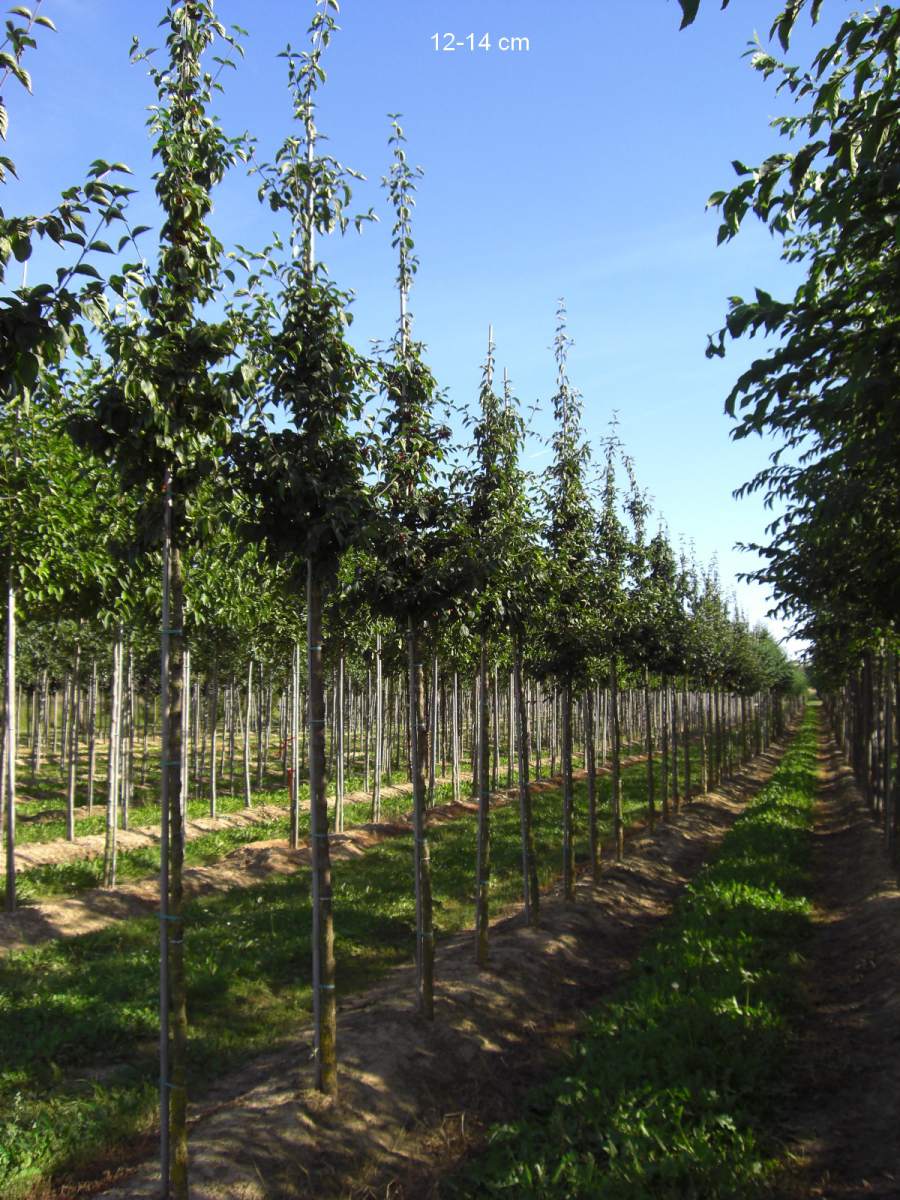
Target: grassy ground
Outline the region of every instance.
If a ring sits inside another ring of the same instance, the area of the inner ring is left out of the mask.
[[[569,1060],[555,1078],[529,1098],[521,1121],[492,1130],[490,1146],[441,1191],[456,1200],[502,1195],[547,1200],[600,1197],[606,1200],[712,1200],[754,1196],[764,1188],[779,1151],[767,1134],[768,1122],[785,1085],[779,1065],[803,1010],[799,968],[810,925],[807,900],[816,741],[814,712],[809,710],[800,733],[769,783],[726,837],[719,855],[694,881],[656,942],[643,952],[619,998],[593,1012]]]
[[[17,901],[21,904],[79,893],[103,885],[103,859],[94,858],[21,870],[17,876]],[[188,866],[212,864],[240,846],[255,841],[289,837],[289,815],[283,817],[257,820],[237,828],[213,831],[186,842],[185,861]],[[159,872],[158,847],[149,846],[130,850],[120,850],[117,855],[117,881],[124,882],[147,878]],[[34,825],[21,824],[19,842],[44,843],[65,837],[64,821],[60,819]],[[382,820],[395,819],[408,811],[411,803],[409,794],[392,795],[388,792],[382,796]],[[132,811],[132,827],[152,828],[160,822],[159,804],[145,804]],[[370,821],[371,803],[367,800],[345,804],[345,824],[349,826]],[[284,788],[255,794],[254,804],[288,808],[290,796]],[[104,832],[106,815],[100,814],[77,821],[76,835]],[[308,812],[301,806],[309,800],[306,782],[299,787],[299,827],[301,839],[308,834]],[[221,797],[218,809],[220,815],[244,810],[243,797],[226,795]],[[196,798],[188,803],[189,818],[208,816],[208,801]],[[345,794],[362,791],[364,780],[362,776],[349,775],[345,782]],[[434,803],[444,803],[452,799],[452,786],[436,785]],[[461,773],[462,795],[468,796],[471,776],[471,766],[465,764]],[[499,775],[500,786],[505,786],[507,779],[506,762],[504,758]],[[5,875],[0,874],[0,891],[5,885]],[[389,788],[388,777],[383,776],[383,786]],[[333,796],[328,809],[333,810]]]
[[[17,829],[17,842],[21,844],[52,841],[66,837],[65,808],[65,785],[61,778],[54,791],[50,791],[54,775],[59,773],[57,768],[49,767],[44,770],[41,777],[48,791],[48,799],[18,801],[17,808],[20,819]],[[136,828],[159,825],[158,782],[135,787],[135,800],[129,811],[129,824]],[[253,804],[287,803],[283,774],[274,763],[273,769],[267,772],[264,788],[252,791]],[[99,786],[96,792],[95,812],[89,816],[77,816],[75,836],[102,834],[105,830],[105,792]],[[244,810],[245,805],[243,793],[231,794],[220,786],[217,802],[217,816]],[[210,816],[208,796],[195,796],[188,803],[188,815],[191,819]],[[345,784],[346,792],[362,789],[363,783],[362,775],[348,774]],[[57,815],[34,822],[22,821],[21,816],[31,816],[48,811]],[[301,802],[308,799],[308,787],[305,780],[300,782],[299,795]]]
[[[20,748],[18,770],[20,794],[15,808],[19,817],[16,834],[19,845],[65,839],[66,773],[56,759],[46,760],[35,778],[31,777],[26,752]],[[129,813],[131,827],[151,827],[159,824],[158,746],[151,744],[145,783],[140,783],[141,767],[136,763],[134,793]],[[257,787],[255,742],[251,742],[251,773],[253,804],[287,803],[285,777],[278,751],[273,751],[264,767],[262,788]],[[75,836],[101,834],[105,831],[106,765],[106,743],[98,747],[95,789],[95,811],[89,816],[79,814],[76,818]],[[223,815],[244,809],[243,766],[239,763],[234,794],[229,789],[229,771],[220,772],[216,812]],[[188,804],[188,817],[195,818],[209,816],[208,783],[205,778],[200,789],[192,779]],[[364,789],[362,753],[352,757],[346,773],[345,789],[347,793]],[[75,807],[87,805],[86,754],[82,752],[79,757]],[[406,781],[405,771],[394,768],[383,773],[383,784],[387,787]],[[506,756],[501,754],[498,787],[507,786],[509,781]],[[471,763],[465,761],[460,765],[464,795],[471,779]],[[309,799],[307,782],[302,769],[299,787],[300,802]],[[543,759],[543,776],[548,776],[550,760],[546,752]],[[450,765],[438,762],[438,773],[450,774]],[[629,750],[623,748],[623,754],[641,752],[643,748],[636,745]],[[576,758],[576,770],[585,765]]]
[[[285,814],[271,819],[260,819],[238,827],[213,831],[190,840],[185,845],[185,865],[212,865],[240,846],[261,840],[289,838],[288,792],[273,792],[265,800],[265,804],[285,807]],[[103,858],[96,858],[34,868],[19,873],[17,882],[19,903],[70,895],[101,886],[103,881]],[[149,878],[159,873],[160,857],[158,845],[117,852],[117,878],[119,883]],[[408,793],[382,795],[382,819],[388,821],[399,818],[409,810],[412,800]],[[367,823],[371,816],[371,801],[345,803],[344,813],[346,827]],[[445,784],[435,788],[435,804],[445,803],[452,798],[452,785]],[[301,840],[309,834],[309,812],[300,808],[298,825]],[[4,877],[0,874],[0,887]]]
[[[27,1183],[66,1174],[153,1123],[155,1110],[158,962],[158,924],[153,918],[123,922],[100,932],[6,956],[0,967],[0,1195],[12,1195]],[[192,1095],[222,1071],[294,1032],[308,1017],[311,913],[308,871],[190,902],[186,917]],[[404,835],[379,844],[360,858],[333,865],[339,989],[342,995],[365,988],[393,965],[413,958],[415,917],[412,889],[412,839]],[[445,935],[471,926],[474,900],[475,819],[464,817],[435,828],[432,835],[436,928]],[[494,908],[517,903],[520,893],[519,815],[515,803],[495,812],[491,901]],[[558,872],[560,856],[560,795],[548,790],[534,795],[535,841],[541,879],[546,885]],[[625,819],[636,819],[645,804],[646,767],[642,763],[624,771]],[[577,787],[577,857],[586,858],[586,788]],[[609,779],[599,781],[604,827],[608,831]]]

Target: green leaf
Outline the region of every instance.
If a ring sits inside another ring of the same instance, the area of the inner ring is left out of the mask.
[[[693,23],[699,9],[699,0],[678,0],[683,14],[680,29],[684,29]]]
[[[20,236],[13,239],[12,247],[14,256],[18,262],[25,262],[31,257],[32,249],[31,239],[26,236]]]

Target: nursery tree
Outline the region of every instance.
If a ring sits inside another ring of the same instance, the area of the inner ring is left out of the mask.
[[[512,632],[521,608],[521,593],[528,582],[532,567],[528,528],[530,517],[519,456],[524,437],[524,424],[512,400],[507,380],[502,399],[494,390],[494,345],[491,331],[479,398],[480,413],[473,431],[476,464],[466,480],[469,503],[466,526],[471,543],[469,550],[476,595],[473,625],[479,640],[479,685],[478,860],[476,872],[476,953],[479,964],[487,963],[489,921],[490,837],[490,797],[487,707],[489,687],[488,661],[501,637]],[[529,918],[537,908],[537,889],[527,772],[520,782],[524,901]],[[522,745],[520,767],[527,763],[527,744]]]
[[[7,451],[0,458],[0,491],[4,516],[0,529],[0,567],[8,581],[6,693],[7,732],[16,728],[16,619],[20,609],[32,618],[89,613],[115,571],[104,531],[115,529],[120,504],[102,467],[74,446],[65,429],[65,419],[57,399],[38,391],[0,414],[0,445]],[[15,850],[15,755],[10,753],[8,738],[4,760],[4,838],[6,857],[6,907],[9,912],[16,907]],[[69,800],[69,832],[74,835],[71,788]]]
[[[628,571],[631,585],[627,598],[625,627],[620,634],[629,664],[640,672],[644,705],[648,813],[651,829],[656,820],[652,709],[650,694],[650,656],[648,642],[648,628],[652,623],[648,573],[650,557],[646,537],[646,526],[651,507],[646,494],[639,488],[631,459],[626,456],[625,461],[629,484],[626,506],[632,525],[633,534],[630,540]]]
[[[555,426],[552,440],[553,460],[545,479],[550,590],[545,612],[545,668],[561,682],[563,805],[563,880],[565,900],[574,900],[573,782],[572,745],[573,683],[583,672],[591,651],[590,637],[594,625],[589,583],[594,517],[584,475],[591,452],[582,432],[582,403],[567,374],[567,356],[571,342],[566,333],[566,311],[560,303],[554,347],[557,370],[557,389],[553,399]]]
[[[525,689],[525,648],[539,628],[539,612],[547,585],[547,560],[541,544],[541,523],[533,501],[528,476],[512,461],[513,452],[517,462],[524,435],[524,423],[516,407],[509,378],[504,371],[504,455],[502,459],[506,510],[506,545],[499,579],[504,584],[499,593],[512,646],[516,717],[516,738],[522,858],[523,894],[526,918],[531,925],[538,924],[540,898],[532,828],[532,803],[530,785],[531,735]]]
[[[735,161],[739,183],[709,198],[722,214],[719,241],[735,238],[751,212],[782,240],[782,258],[803,268],[806,276],[790,298],[781,301],[760,288],[751,302],[735,296],[724,328],[710,341],[709,354],[723,355],[727,338],[771,334],[771,348],[740,375],[725,404],[736,419],[735,438],[774,432],[781,440],[768,465],[740,490],[740,494],[759,490],[785,510],[768,526],[769,543],[754,547],[766,561],[751,577],[777,591],[781,611],[804,622],[826,601],[832,613],[894,629],[900,603],[896,497],[900,488],[900,438],[896,418],[896,398],[900,381],[900,252],[895,231],[900,210],[896,163],[900,154],[897,59],[900,42],[900,9],[884,4],[869,12],[850,14],[806,69],[786,64],[757,45],[751,52],[752,66],[793,98],[794,112],[772,123],[793,145],[752,168]],[[786,50],[796,17],[806,8],[815,21],[822,0],[796,0],[775,19],[771,32]],[[681,0],[686,24],[693,20],[699,3]]]
[[[317,150],[317,91],[326,78],[320,62],[336,27],[334,0],[319,0],[309,31],[311,50],[299,54],[288,48],[284,53],[299,132],[285,140],[271,168],[263,168],[260,195],[276,212],[283,211],[291,221],[289,251],[280,262],[270,255],[264,269],[278,292],[269,304],[256,305],[255,335],[265,341],[255,348],[262,366],[268,413],[261,413],[253,434],[237,440],[234,456],[243,484],[256,503],[254,530],[276,563],[284,567],[289,588],[306,596],[310,815],[313,889],[313,989],[317,1087],[331,1095],[337,1094],[335,959],[325,769],[325,674],[323,664],[323,607],[325,594],[334,585],[342,552],[365,533],[371,506],[363,475],[367,459],[365,441],[348,427],[361,416],[370,366],[346,341],[350,297],[335,286],[315,259],[315,236],[347,227],[344,206],[349,202],[351,171]],[[287,414],[289,424],[280,429],[269,429],[274,407]]]
[[[668,712],[669,680],[684,671],[686,626],[685,615],[679,591],[677,562],[665,532],[661,528],[648,544],[646,556],[646,570],[640,591],[640,613],[635,633],[636,648],[647,668],[659,677],[663,708],[661,725],[662,759],[661,769],[662,809],[664,819],[669,817],[668,760],[669,731]]]
[[[424,771],[429,746],[423,668],[427,631],[439,614],[451,616],[468,567],[460,548],[457,516],[435,467],[444,458],[451,431],[436,418],[437,385],[424,360],[424,346],[413,341],[409,293],[418,266],[410,225],[416,185],[423,172],[408,162],[403,131],[393,117],[390,143],[395,157],[385,182],[394,210],[393,245],[398,254],[399,324],[387,358],[381,365],[381,385],[388,404],[380,428],[378,491],[381,499],[376,537],[377,570],[367,585],[372,610],[394,618],[406,634],[410,725],[411,774],[413,783],[417,958],[416,983],[418,1012],[427,1019],[433,1019],[434,938],[430,857],[425,824],[426,789]]]
[[[4,284],[13,259],[23,265],[21,287],[0,297],[0,419],[5,427],[9,457],[3,499],[7,534],[5,559],[6,675],[3,793],[6,797],[4,840],[7,858],[6,908],[13,909],[16,901],[14,872],[16,780],[15,730],[19,727],[16,706],[16,632],[19,573],[33,574],[29,584],[32,600],[53,592],[53,571],[46,540],[31,548],[33,556],[26,562],[18,553],[16,528],[34,518],[25,514],[23,503],[31,484],[20,495],[18,479],[22,465],[22,440],[25,427],[34,428],[35,393],[43,386],[45,373],[59,366],[71,347],[81,351],[87,345],[83,322],[102,311],[104,299],[103,279],[92,261],[95,254],[112,250],[98,235],[107,227],[122,222],[129,189],[109,179],[128,170],[121,164],[109,164],[98,159],[90,167],[86,184],[68,188],[55,208],[42,215],[8,215],[0,208],[0,284]],[[13,8],[5,22],[5,34],[0,49],[0,91],[11,78],[31,92],[31,77],[23,62],[26,52],[36,46],[35,30],[39,27],[54,29],[53,21],[39,12],[40,0],[33,9]],[[56,271],[56,282],[26,286],[27,264],[36,241],[49,240],[72,257]],[[17,174],[15,166],[7,155],[0,156],[0,184]],[[10,115],[0,94],[0,140],[6,141]],[[126,233],[119,248],[130,240]]]
[[[201,481],[210,474],[228,440],[246,377],[230,360],[236,348],[234,329],[228,321],[209,321],[200,315],[222,292],[221,246],[208,227],[212,190],[242,152],[240,143],[227,139],[208,109],[219,85],[204,63],[216,43],[240,49],[215,15],[211,0],[189,0],[169,4],[161,24],[167,28],[165,64],[156,66],[151,54],[133,50],[134,61],[146,61],[159,99],[148,120],[157,161],[156,194],[163,211],[158,260],[135,297],[124,278],[115,281],[127,299],[126,315],[103,326],[108,365],[89,408],[73,418],[75,434],[113,462],[124,486],[144,500],[141,539],[135,549],[162,546],[162,761],[161,932],[161,1157],[165,1192],[187,1197],[186,1072],[187,1024],[184,955],[183,884],[184,827],[181,804],[182,722],[185,619],[182,558],[192,536],[201,535],[196,499]],[[217,71],[231,60],[218,58]]]
[[[619,514],[615,462],[619,449],[618,440],[613,436],[607,439],[603,483],[603,495],[594,535],[593,560],[588,593],[598,629],[596,652],[608,664],[610,693],[609,699],[611,739],[611,802],[616,858],[622,858],[624,846],[621,781],[621,733],[619,700],[620,658],[628,645],[629,603],[625,585],[630,544],[626,529]],[[597,873],[598,843],[595,828],[596,816],[592,812],[591,850],[594,878]]]

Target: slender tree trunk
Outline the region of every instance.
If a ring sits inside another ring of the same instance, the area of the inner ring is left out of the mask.
[[[117,632],[113,650],[112,682],[111,686],[110,725],[108,751],[106,833],[104,859],[104,887],[115,887],[117,874],[117,835],[119,808],[119,801],[121,714],[122,646],[121,633]]]
[[[294,642],[292,658],[291,727],[290,826],[290,849],[297,849],[299,842],[299,751],[300,729],[300,657],[301,651],[299,642]]]
[[[705,794],[709,789],[707,758],[707,740],[705,706],[705,694],[701,690],[698,694],[697,714],[699,750],[698,750],[701,792]]]
[[[453,799],[454,803],[459,803],[461,796],[460,773],[459,716],[459,692],[458,673],[454,671],[453,676],[451,745],[452,781]]]
[[[549,740],[550,774],[551,778],[556,777],[557,755],[557,750],[559,734],[558,727],[559,720],[558,695],[555,686],[551,692],[551,698],[549,720]]]
[[[34,732],[32,742],[31,767],[31,778],[33,784],[41,767],[42,751],[42,742],[44,697],[47,684],[47,671],[41,671],[39,676],[35,700],[34,725]]]
[[[13,568],[11,564],[8,572],[7,605],[6,682],[5,781],[6,808],[5,813],[5,845],[6,851],[5,908],[7,912],[15,912],[17,903],[15,847],[16,825],[16,752],[17,745],[16,674],[16,597]]]
[[[307,623],[309,710],[309,773],[313,915],[313,990],[315,1035],[316,1087],[329,1096],[337,1095],[335,961],[331,872],[325,775],[325,680],[322,657],[322,629],[323,607],[322,592],[312,559],[307,559]]]
[[[645,666],[643,691],[644,699],[645,723],[645,742],[647,761],[647,796],[649,821],[651,830],[655,827],[656,819],[655,792],[655,774],[653,729],[649,680],[649,670]]]
[[[527,700],[523,678],[521,635],[517,635],[514,642],[514,677],[518,723],[517,740],[523,887],[526,919],[529,925],[536,926],[539,920],[540,897],[533,840],[532,811],[529,756],[530,745]]]
[[[164,706],[165,752],[163,768],[168,806],[167,870],[168,901],[161,925],[167,927],[168,983],[168,1017],[170,1037],[168,1052],[169,1078],[164,1083],[168,1096],[171,1187],[175,1200],[188,1200],[187,1092],[187,997],[184,948],[183,883],[184,841],[183,747],[185,645],[183,631],[184,607],[180,550],[173,543],[168,556],[170,626]]]
[[[510,672],[509,682],[507,736],[508,761],[507,772],[507,788],[513,787],[515,752],[515,687],[513,673]]]
[[[75,808],[79,735],[80,699],[79,671],[80,665],[80,642],[76,641],[71,684],[67,784],[66,809],[66,822],[67,840],[74,841],[75,835]]]
[[[611,763],[611,801],[616,860],[621,862],[624,852],[624,831],[622,806],[621,759],[621,730],[618,679],[618,664],[613,656],[610,671]]]
[[[127,659],[128,663],[127,678],[125,690],[126,703],[125,716],[127,731],[127,740],[124,745],[124,765],[123,769],[125,804],[126,812],[130,808],[133,802],[135,714],[133,650],[129,647]]]
[[[96,727],[98,690],[97,667],[96,659],[92,659],[90,691],[88,705],[88,773],[87,798],[88,816],[92,815],[93,810],[96,768]]]
[[[670,704],[671,730],[672,770],[672,804],[673,810],[676,814],[680,809],[679,757],[678,712],[677,697],[677,680],[671,688],[669,694]]]
[[[209,724],[210,750],[209,806],[210,817],[217,817],[217,736],[219,692],[218,659],[214,656],[211,671],[209,690],[209,712],[208,716]]]
[[[491,707],[493,731],[491,787],[494,791],[499,788],[500,753],[499,708],[498,668],[495,666],[493,670],[493,687]]]
[[[146,783],[146,779],[148,759],[149,709],[149,705],[146,681],[141,681],[142,715],[141,760],[140,785],[142,789]]]
[[[682,683],[683,754],[684,758],[684,794],[685,802],[689,804],[691,797],[691,773],[690,750],[690,717],[687,675],[684,675]]]
[[[436,762],[438,725],[439,671],[438,657],[434,654],[432,662],[432,675],[430,691],[429,722],[429,745],[427,799],[428,807],[432,807],[434,803],[436,778]]]
[[[345,726],[344,695],[344,671],[345,663],[344,656],[339,656],[334,696],[335,714],[334,713],[336,760],[336,784],[334,832],[344,832],[344,760],[345,748],[344,744]]]
[[[663,820],[668,821],[670,817],[669,794],[669,779],[668,775],[669,763],[668,691],[668,682],[665,674],[661,679],[660,691],[661,711],[660,718],[661,736],[661,799]]]
[[[480,764],[481,744],[479,723],[480,705],[480,679],[476,676],[473,685],[472,693],[473,697],[470,726],[472,730],[471,738],[472,754],[472,781],[471,794],[477,797],[478,793],[480,776]]]
[[[542,774],[542,735],[541,690],[539,685],[535,682],[534,689],[535,722],[535,758],[536,778],[539,780]]]
[[[243,757],[244,779],[244,807],[248,809],[252,807],[251,773],[250,734],[252,703],[253,661],[251,656],[248,664],[247,687],[247,696],[243,724]]]
[[[488,758],[490,750],[488,730],[488,677],[486,640],[482,637],[480,645],[479,676],[480,680],[479,703],[479,773],[476,882],[476,961],[481,966],[487,965],[488,957],[489,908],[489,894],[491,859],[490,798]]]
[[[716,773],[717,786],[722,781],[724,766],[724,739],[723,700],[723,694],[720,688],[716,688],[715,697],[716,725],[716,754],[717,758]]]
[[[384,742],[384,689],[381,633],[377,633],[376,638],[375,706],[375,751],[372,814],[372,822],[379,822],[381,818],[381,790],[383,770]]]
[[[432,1021],[434,1014],[434,938],[430,857],[425,824],[425,784],[423,768],[427,753],[427,724],[425,720],[425,702],[420,640],[418,631],[410,617],[408,624],[410,755],[414,805],[414,860],[416,895],[417,939],[417,1001],[419,1016]]]
[[[596,774],[596,755],[594,717],[594,691],[592,686],[587,688],[584,694],[586,746],[586,761],[588,804],[589,846],[591,878],[594,883],[599,882],[600,870],[600,842],[598,828]]]
[[[575,902],[575,876],[573,822],[573,804],[572,721],[572,698],[571,681],[568,677],[563,680],[561,695],[562,737],[561,758],[563,790],[563,876],[564,898],[567,902]]]
[[[367,794],[370,790],[371,778],[371,754],[372,722],[373,705],[372,676],[371,668],[367,669],[365,703],[363,713],[363,789]]]
[[[65,770],[69,740],[70,720],[70,702],[71,680],[70,674],[65,672],[63,682],[62,709],[62,718],[60,734],[58,761],[61,775]],[[18,702],[16,708],[18,714]]]

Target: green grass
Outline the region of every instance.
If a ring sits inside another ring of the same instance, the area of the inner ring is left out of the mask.
[[[776,1164],[779,1148],[769,1133],[771,1116],[785,1085],[779,1068],[791,1039],[791,1026],[802,1019],[801,956],[809,931],[809,833],[815,784],[815,718],[811,711],[772,780],[728,834],[715,861],[700,872],[655,943],[642,953],[618,998],[592,1013],[566,1064],[549,1083],[529,1096],[521,1120],[493,1129],[488,1148],[445,1185],[441,1194],[456,1200],[497,1196],[550,1200],[601,1197],[605,1200],[720,1200],[758,1195]]]
[[[69,1172],[154,1122],[157,1030],[158,926],[153,918],[121,922],[99,932],[5,956],[0,969],[0,1192],[9,1195],[30,1183]],[[310,1006],[310,875],[305,871],[190,902],[186,917],[192,1095],[227,1068],[289,1036],[306,1019]],[[412,888],[412,838],[402,835],[375,846],[361,858],[333,864],[339,992],[345,994],[365,988],[395,964],[413,959],[415,910]],[[432,830],[435,921],[440,934],[447,935],[471,926],[474,900],[475,818],[463,817]],[[495,810],[491,900],[494,910],[518,902],[520,893],[519,815],[516,803]],[[546,884],[558,874],[560,860],[560,796],[549,789],[534,794],[535,842],[541,880]],[[644,802],[645,769],[641,763],[623,773],[626,819],[635,820]],[[586,788],[576,787],[577,829],[585,833]],[[604,813],[608,810],[609,780],[601,778],[599,791]],[[576,841],[576,857],[587,858],[586,837]]]
[[[18,901],[23,904],[56,897],[74,895],[103,885],[103,860],[101,856],[32,868],[18,873],[17,884]],[[211,831],[185,843],[185,862],[186,866],[211,865],[242,845],[261,840],[289,838],[290,817],[287,810],[283,816],[253,822],[233,828]],[[117,852],[117,879],[119,883],[144,879],[158,874],[160,863],[159,847],[154,845]],[[410,794],[393,794],[382,795],[382,820],[397,819],[406,813],[411,803]],[[369,822],[372,805],[368,800],[345,804],[345,827]],[[298,815],[299,836],[302,840],[309,833],[309,812],[301,808]],[[285,792],[269,794],[264,802],[287,808],[289,796]],[[435,803],[443,803],[451,798],[451,785],[438,785],[435,790]],[[0,874],[0,889],[6,878]]]
[[[46,761],[35,780],[30,780],[28,767],[20,750],[20,786],[30,798],[17,800],[17,843],[23,845],[65,839],[66,774],[56,761]],[[158,826],[160,819],[158,799],[158,774],[155,757],[143,786],[136,779],[134,799],[129,811],[129,824],[135,828]],[[95,786],[95,812],[89,816],[76,816],[75,836],[102,835],[105,830],[106,763],[102,752],[98,756]],[[272,756],[266,768],[263,788],[256,790],[255,756],[252,774],[253,788],[252,797],[255,806],[269,803],[288,804],[280,758]],[[220,773],[217,812],[221,815],[243,810],[244,802],[241,779],[243,767],[241,763],[237,780],[238,791],[234,794],[224,789],[229,777],[228,772]],[[197,818],[210,815],[208,795],[188,799],[188,817]],[[357,758],[353,769],[346,774],[345,789],[347,793],[363,790],[364,779]],[[79,765],[76,806],[86,804],[86,766],[83,753]],[[395,770],[383,773],[383,786],[388,787],[404,782],[403,772]],[[507,783],[507,756],[500,755],[499,788]],[[465,762],[460,765],[464,793],[471,776],[471,763]],[[308,799],[307,781],[301,778],[299,789],[300,801]],[[38,821],[22,820],[48,812],[61,814]],[[544,777],[548,774],[549,758],[544,754]],[[640,752],[640,748],[623,749],[623,754]]]
[[[66,838],[66,819],[61,816],[33,823],[20,821],[17,827],[17,843],[40,843]],[[160,807],[157,799],[145,800],[138,795],[137,800],[129,809],[129,823],[133,828],[158,827],[160,820]],[[77,817],[75,824],[76,836],[103,834],[105,830],[105,793],[97,788],[97,812],[89,816]],[[58,811],[65,808],[64,790],[45,802],[27,801],[17,803],[17,812],[24,815],[34,815],[43,811]],[[254,806],[273,803],[287,805],[287,791],[283,785],[278,782],[252,794]],[[217,815],[226,815],[245,809],[243,793],[233,794],[220,790],[217,799]],[[209,800],[206,795],[188,800],[188,818],[193,819],[209,816]],[[349,776],[346,783],[346,791],[362,789],[363,777]],[[301,801],[308,799],[308,788],[304,780],[298,789]]]
[[[101,886],[103,882],[103,858],[96,857],[20,870],[17,877],[17,900],[22,904],[77,894]],[[213,831],[186,842],[185,861],[187,865],[210,865],[240,846],[254,841],[289,837],[289,815],[256,822],[237,828]],[[141,880],[159,873],[159,854],[157,846],[118,851],[117,858],[117,879],[119,883]],[[390,820],[403,816],[412,802],[408,794],[392,795],[388,792],[382,796],[382,820]],[[371,803],[367,800],[344,804],[346,827],[370,821]],[[132,811],[132,827],[150,828],[159,823],[160,811],[158,805],[146,805]],[[289,799],[286,789],[255,794],[255,805],[273,805],[288,809]],[[245,810],[242,797],[224,795],[218,807],[219,815]],[[76,823],[79,836],[84,825],[97,834],[105,831],[105,815],[100,814]],[[191,818],[208,816],[208,801],[197,799],[189,802],[188,813]],[[450,784],[437,784],[433,801],[439,805],[453,798]],[[346,794],[362,790],[363,777],[349,776],[346,782]],[[299,827],[301,839],[308,834],[308,813],[300,807]],[[52,830],[58,822],[49,822],[40,826],[19,826],[31,833]],[[298,792],[301,805],[308,800],[308,788],[302,783]],[[470,772],[462,777],[462,795],[468,794]],[[504,764],[500,773],[501,787],[505,786],[506,774]],[[31,842],[55,840],[48,837],[30,837]],[[5,876],[0,873],[0,890],[5,884]],[[60,836],[64,836],[64,822],[60,821]],[[333,797],[329,803],[329,812],[333,813]],[[383,786],[391,787],[383,776]]]

